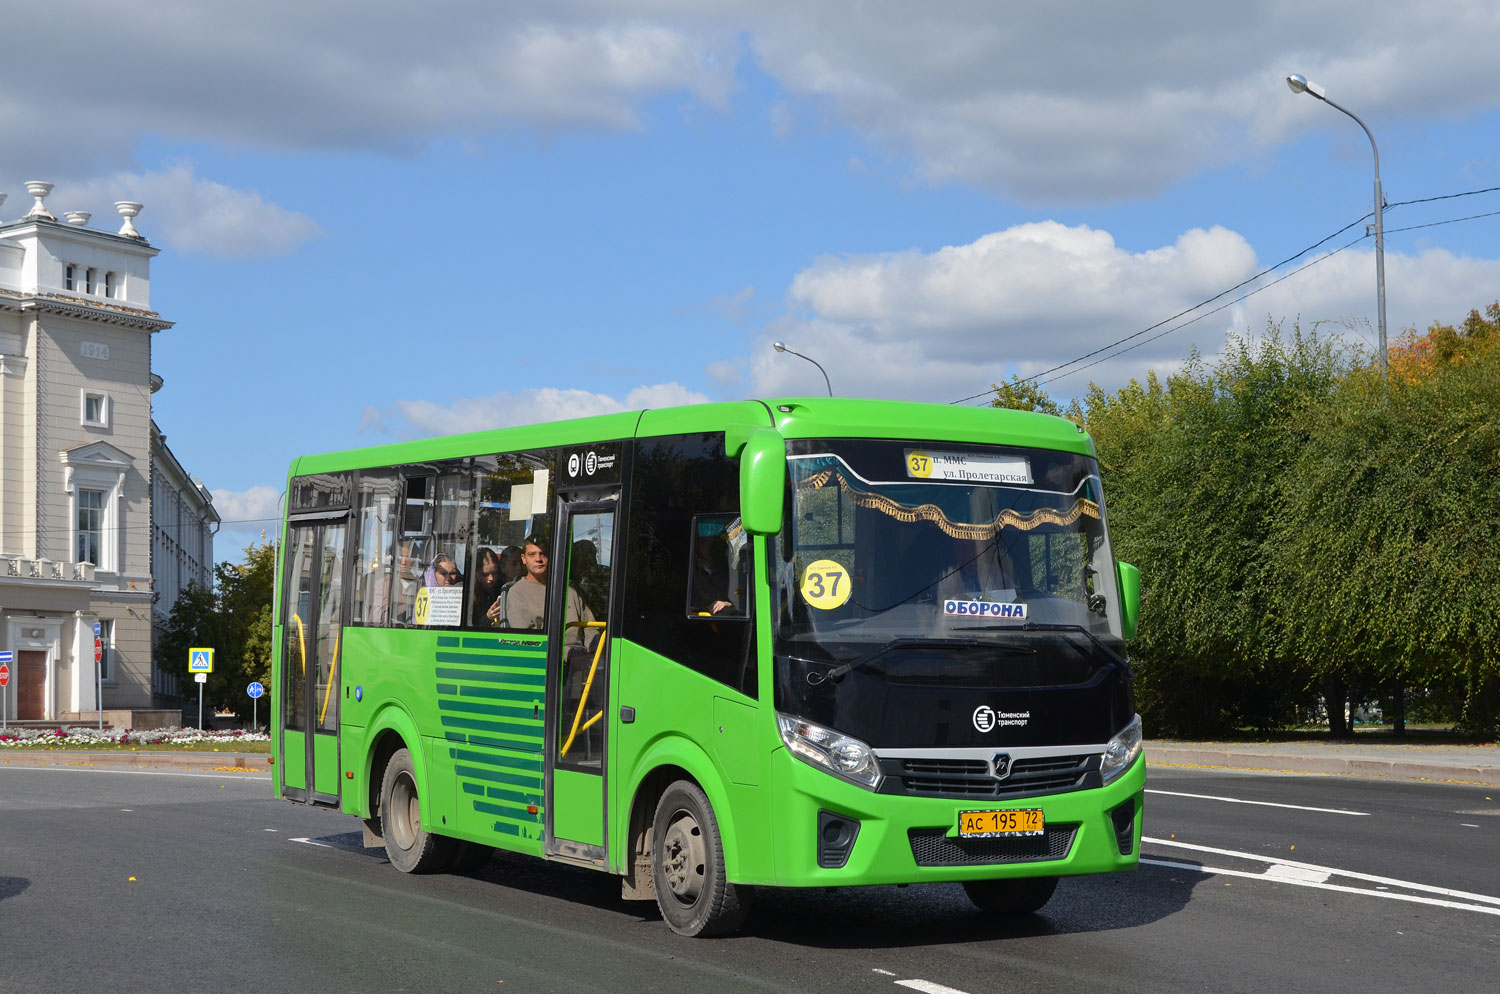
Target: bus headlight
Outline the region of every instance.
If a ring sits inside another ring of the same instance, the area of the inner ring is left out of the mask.
[[[834,730],[803,719],[778,713],[777,718],[781,736],[788,750],[803,761],[863,787],[873,790],[877,788],[882,778],[877,759],[868,745],[861,741]]]
[[[1108,784],[1131,766],[1142,750],[1142,724],[1140,716],[1136,714],[1130,723],[1120,732],[1111,739],[1102,755],[1101,772],[1104,784]]]

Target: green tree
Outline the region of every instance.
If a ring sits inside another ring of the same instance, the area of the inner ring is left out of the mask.
[[[1271,520],[1279,513],[1281,477],[1306,442],[1308,415],[1335,385],[1345,363],[1334,344],[1296,327],[1289,337],[1273,324],[1260,340],[1231,339],[1222,359],[1210,370],[1195,353],[1163,389],[1153,375],[1145,385],[1134,382],[1111,397],[1092,387],[1081,406],[1105,473],[1117,555],[1141,567],[1143,578],[1141,635],[1132,646],[1141,711],[1160,732],[1182,734],[1218,734],[1245,723],[1267,728],[1284,721],[1305,678],[1306,661],[1273,636],[1275,606],[1267,573],[1266,542]]]
[[[1059,416],[1064,413],[1059,404],[1053,400],[1041,386],[1033,380],[1023,380],[1013,373],[1011,380],[1005,383],[991,385],[996,397],[989,403],[992,407],[1035,412]]]
[[[1276,522],[1272,552],[1280,578],[1284,643],[1318,646],[1317,676],[1334,687],[1351,672],[1385,687],[1399,717],[1404,687],[1415,686],[1463,700],[1462,724],[1490,737],[1500,729],[1500,590],[1493,581],[1500,531],[1492,483],[1500,472],[1500,432],[1494,412],[1500,409],[1500,305],[1491,305],[1489,322],[1474,311],[1460,329],[1440,325],[1393,357],[1388,384],[1371,367],[1352,372],[1318,413],[1307,444],[1287,476],[1285,516]]]
[[[258,681],[270,689],[271,643],[271,604],[274,585],[275,547],[264,543],[247,547],[243,563],[221,562],[214,567],[215,583],[211,590],[195,583],[184,590],[174,606],[158,648],[162,668],[177,675],[186,702],[197,695],[193,679],[187,672],[189,648],[210,647],[215,650],[214,671],[203,686],[205,707],[227,708],[244,717],[253,710],[246,692],[249,682]],[[265,715],[269,700],[263,697],[256,710]]]

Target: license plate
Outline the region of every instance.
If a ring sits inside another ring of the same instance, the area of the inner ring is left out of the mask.
[[[1028,836],[1038,836],[1044,834],[1043,809],[1013,809],[1011,810],[961,811],[958,817],[959,836],[969,838]]]

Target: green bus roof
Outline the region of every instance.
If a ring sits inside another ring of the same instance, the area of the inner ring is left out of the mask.
[[[441,460],[472,455],[581,444],[634,437],[772,426],[786,438],[867,438],[1010,445],[1060,450],[1091,456],[1095,454],[1091,439],[1077,424],[1054,416],[996,408],[851,398],[795,397],[707,404],[629,412],[460,434],[301,457],[292,462],[290,476]]]

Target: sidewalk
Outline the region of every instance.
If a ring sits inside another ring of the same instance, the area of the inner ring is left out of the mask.
[[[232,749],[220,752],[207,752],[160,750],[116,750],[112,749],[82,750],[0,748],[0,766],[23,766],[109,767],[119,769],[158,770],[186,770],[270,774],[269,754],[235,753]]]
[[[1316,740],[1274,743],[1195,742],[1148,740],[1144,745],[1148,767],[1226,768],[1258,771],[1461,782],[1500,786],[1500,747],[1492,745],[1370,744]]]

